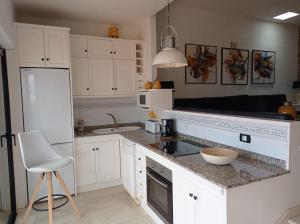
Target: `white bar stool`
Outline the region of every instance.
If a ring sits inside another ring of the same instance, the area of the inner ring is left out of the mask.
[[[36,184],[30,201],[24,217],[22,222],[26,223],[29,214],[37,194],[38,194],[43,179],[46,174],[48,182],[47,186],[48,204],[48,212],[49,224],[53,224],[52,210],[53,206],[52,201],[52,173],[55,175],[58,181],[68,198],[72,206],[79,218],[81,217],[80,212],[70,193],[61,176],[58,170],[74,162],[74,159],[70,157],[63,157],[59,155],[54,151],[44,135],[38,130],[35,130],[27,132],[21,133],[18,134],[23,162],[26,169],[29,172],[41,173],[38,180]]]

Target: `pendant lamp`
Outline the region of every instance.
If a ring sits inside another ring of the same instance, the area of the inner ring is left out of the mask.
[[[152,65],[158,68],[171,68],[182,67],[187,66],[187,62],[185,56],[178,50],[177,41],[177,37],[178,35],[174,27],[175,26],[170,25],[169,9],[170,7],[169,0],[168,1],[167,9],[168,13],[168,24],[164,29],[161,34],[161,45],[160,47],[161,51],[154,57]]]

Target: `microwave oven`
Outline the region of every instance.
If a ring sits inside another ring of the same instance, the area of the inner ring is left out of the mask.
[[[137,106],[139,109],[154,110],[159,110],[172,109],[173,105],[172,89],[153,89],[149,90],[139,90],[137,94]]]
[[[137,95],[137,104],[138,108],[150,109],[150,92],[148,91],[139,91]]]

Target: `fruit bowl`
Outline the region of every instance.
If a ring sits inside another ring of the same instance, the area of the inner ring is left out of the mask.
[[[209,163],[216,165],[225,165],[229,164],[237,158],[238,154],[236,151],[230,149],[222,148],[206,148],[202,150],[200,152],[204,160]]]

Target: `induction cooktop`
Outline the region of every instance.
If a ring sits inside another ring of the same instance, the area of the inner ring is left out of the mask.
[[[177,157],[195,154],[199,154],[201,149],[203,148],[207,148],[208,146],[201,144],[197,143],[197,145],[193,144],[186,140],[177,140],[173,141],[164,141],[154,144],[150,144],[150,146],[154,148],[162,151],[175,157]]]

